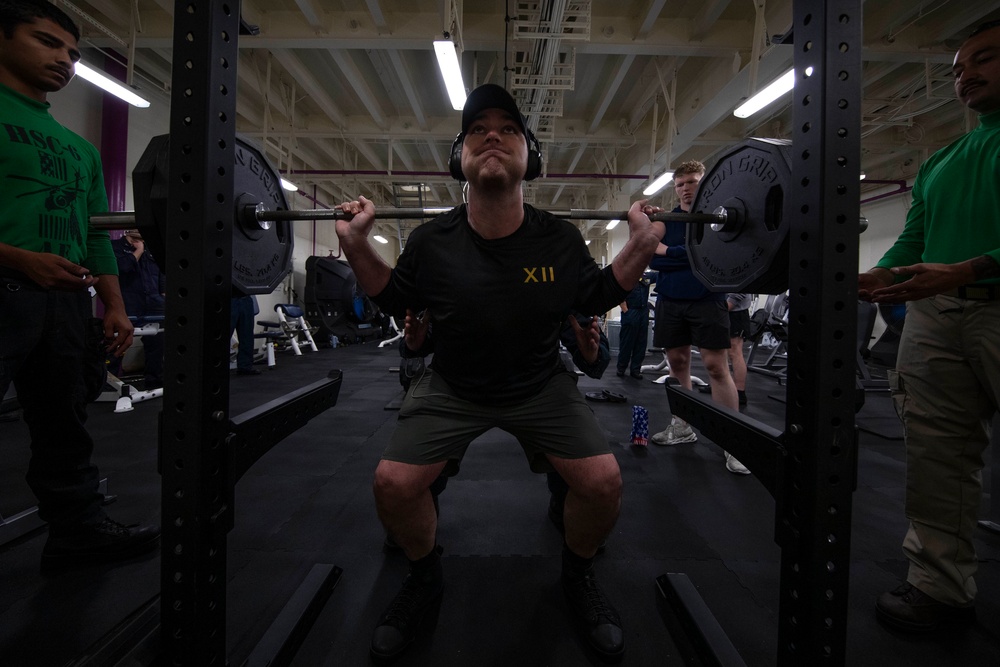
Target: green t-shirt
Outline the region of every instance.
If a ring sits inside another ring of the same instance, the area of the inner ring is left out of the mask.
[[[108,204],[99,152],[92,144],[59,124],[49,113],[49,104],[38,102],[0,84],[0,200],[0,242],[30,251],[53,253],[86,267],[94,274],[117,274],[117,266],[107,231],[90,229],[89,216],[108,211]]]
[[[1000,264],[1000,111],[980,116],[980,126],[932,155],[920,168],[912,190],[912,204],[902,233],[876,266],[886,268],[921,263],[957,263],[987,254]],[[982,283],[997,283],[1000,279],[990,279]]]

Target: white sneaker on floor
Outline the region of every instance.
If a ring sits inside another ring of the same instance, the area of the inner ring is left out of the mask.
[[[671,424],[664,431],[654,434],[650,439],[654,444],[666,446],[667,445],[674,445],[697,442],[697,436],[690,425],[685,422],[678,420],[673,420]]]
[[[750,475],[751,471],[747,468],[738,460],[733,456],[727,452],[725,453],[726,461],[726,469],[732,473],[743,475]]]

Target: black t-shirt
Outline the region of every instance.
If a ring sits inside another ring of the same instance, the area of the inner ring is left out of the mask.
[[[610,266],[601,270],[588,252],[579,230],[572,224],[525,204],[525,221],[512,235],[499,239],[485,240],[469,226],[465,204],[420,226],[412,232],[384,291],[372,299],[386,312],[401,317],[407,309],[430,310],[435,342],[432,369],[446,380],[459,396],[478,403],[501,404],[517,402],[536,394],[553,374],[566,371],[558,356],[559,334],[570,311],[599,315],[621,302],[626,293],[614,278]]]

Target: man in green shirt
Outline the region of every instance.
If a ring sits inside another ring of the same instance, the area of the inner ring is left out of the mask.
[[[905,584],[878,597],[875,610],[880,621],[903,631],[924,632],[948,623],[970,625],[974,620],[976,555],[973,540],[982,493],[983,454],[989,442],[988,423],[1000,405],[1000,165],[1000,20],[981,25],[958,49],[953,67],[956,94],[962,103],[980,114],[978,127],[930,157],[920,168],[912,189],[913,202],[900,237],[873,269],[859,275],[859,297],[879,303],[908,303],[895,373],[889,375],[893,396],[905,426],[907,471],[905,509],[909,527],[902,546],[910,564]]]
[[[129,557],[156,548],[159,531],[156,527],[126,526],[109,518],[102,510],[98,469],[90,462],[94,444],[85,427],[88,359],[102,360],[105,352],[120,357],[132,343],[133,329],[126,314],[118,283],[116,262],[107,233],[89,229],[89,215],[108,211],[100,157],[93,145],[62,126],[49,113],[47,95],[68,85],[80,56],[78,29],[65,13],[42,0],[0,0],[0,179],[4,201],[0,215],[0,388],[13,382],[31,438],[31,457],[26,478],[38,500],[38,516],[49,523],[49,535],[42,556],[42,568]],[[94,289],[106,307],[103,322],[87,346],[92,308],[89,287]]]

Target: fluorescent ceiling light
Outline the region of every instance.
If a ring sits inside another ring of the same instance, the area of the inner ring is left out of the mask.
[[[125,101],[134,106],[141,108],[149,107],[150,103],[120,83],[93,69],[85,65],[82,61],[78,61],[75,65],[75,71],[77,76],[101,88],[107,92]]]
[[[454,43],[450,40],[435,40],[434,47],[438,62],[454,110],[462,110],[467,97],[457,54]]]
[[[643,191],[643,194],[647,196],[651,196],[657,193],[673,179],[673,171],[666,171],[649,184]]]
[[[299,190],[298,186],[291,182],[281,177],[280,181],[282,188],[286,190],[291,192],[295,192]]]
[[[589,246],[591,244],[591,240],[590,239],[586,239],[585,244]]]
[[[387,239],[380,235],[376,235],[372,238],[376,241],[383,244],[387,244],[388,243]]]
[[[866,177],[866,173],[862,171],[860,174],[860,180],[864,180]]]
[[[746,118],[759,111],[793,89],[794,85],[794,68],[787,71],[766,87],[758,92],[734,110],[734,115],[740,118]],[[805,69],[805,76],[810,77],[813,72],[812,66]]]
[[[606,227],[608,231],[612,230],[619,224],[620,220],[611,220]]]

